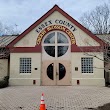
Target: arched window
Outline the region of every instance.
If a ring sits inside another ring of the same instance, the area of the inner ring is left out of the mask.
[[[43,45],[45,52],[49,55],[53,57],[59,57],[64,55],[68,50],[69,46],[69,42],[65,34],[61,33],[63,32],[54,31],[54,32],[49,33],[45,38],[43,41]]]

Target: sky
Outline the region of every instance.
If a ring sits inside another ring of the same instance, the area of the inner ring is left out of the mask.
[[[78,21],[82,14],[88,11],[89,11],[93,10],[96,6],[103,5],[105,3],[109,4],[110,6],[110,0],[0,0],[0,22],[2,22],[4,24],[15,26],[16,28],[22,32],[28,28],[31,25],[41,17],[48,11],[56,4],[71,16]]]

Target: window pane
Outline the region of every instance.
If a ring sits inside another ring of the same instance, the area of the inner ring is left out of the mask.
[[[59,32],[55,32],[51,33],[46,37],[44,41],[45,45],[44,44],[44,49],[48,55],[51,55],[49,56],[55,57],[56,54],[56,57],[59,57],[63,55],[67,52],[69,46],[68,42],[69,43],[67,38],[66,37],[66,36]],[[65,46],[63,45],[66,44]]]
[[[55,46],[44,46],[44,48],[47,54],[53,57],[55,57]]]
[[[63,55],[67,52],[68,48],[68,46],[58,46],[58,50],[57,55],[59,57]]]
[[[49,34],[44,41],[44,43],[55,43],[55,32],[50,34]]]
[[[66,68],[65,70],[64,64],[63,66],[60,62],[59,65],[59,80],[63,79],[66,73]]]
[[[20,58],[20,73],[31,73],[31,58]]]
[[[61,33],[57,32],[57,43],[68,43],[68,39],[65,37],[67,36],[65,36]]]
[[[82,70],[82,73],[93,73],[93,58],[81,58],[82,69],[81,67]]]
[[[53,70],[53,63],[51,64],[47,67],[47,75],[52,81],[53,79],[53,73],[54,75]]]

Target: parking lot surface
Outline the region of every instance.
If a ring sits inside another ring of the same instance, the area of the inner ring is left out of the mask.
[[[44,99],[46,106],[47,110],[86,110],[95,109],[100,106],[102,106],[105,104],[110,103],[110,88],[105,87],[87,86],[12,86],[6,88],[0,89],[0,110],[39,110],[39,109],[41,94],[44,93]]]

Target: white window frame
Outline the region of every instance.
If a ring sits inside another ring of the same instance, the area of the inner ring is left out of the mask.
[[[19,73],[22,74],[31,74],[32,69],[31,71],[32,65],[32,59],[30,58],[20,58],[20,62],[19,67],[20,65],[19,69]]]
[[[57,49],[58,51],[58,46],[68,46],[68,49],[65,54],[69,51],[71,50],[69,48],[71,44],[70,38],[69,40],[69,36],[68,38],[67,36],[64,32],[60,31],[53,31],[49,33],[43,38],[42,43],[43,49],[45,45],[46,46],[55,46],[55,57],[52,58],[57,58],[59,56],[57,56],[58,54]],[[58,39],[57,34],[58,32],[62,34],[67,38],[68,42],[69,43],[57,43],[57,37]],[[44,43],[44,41],[47,37],[47,36],[52,33],[55,32],[55,43]],[[61,57],[64,55],[60,56]]]
[[[93,74],[93,57],[82,57],[81,60],[81,73],[84,74]]]

